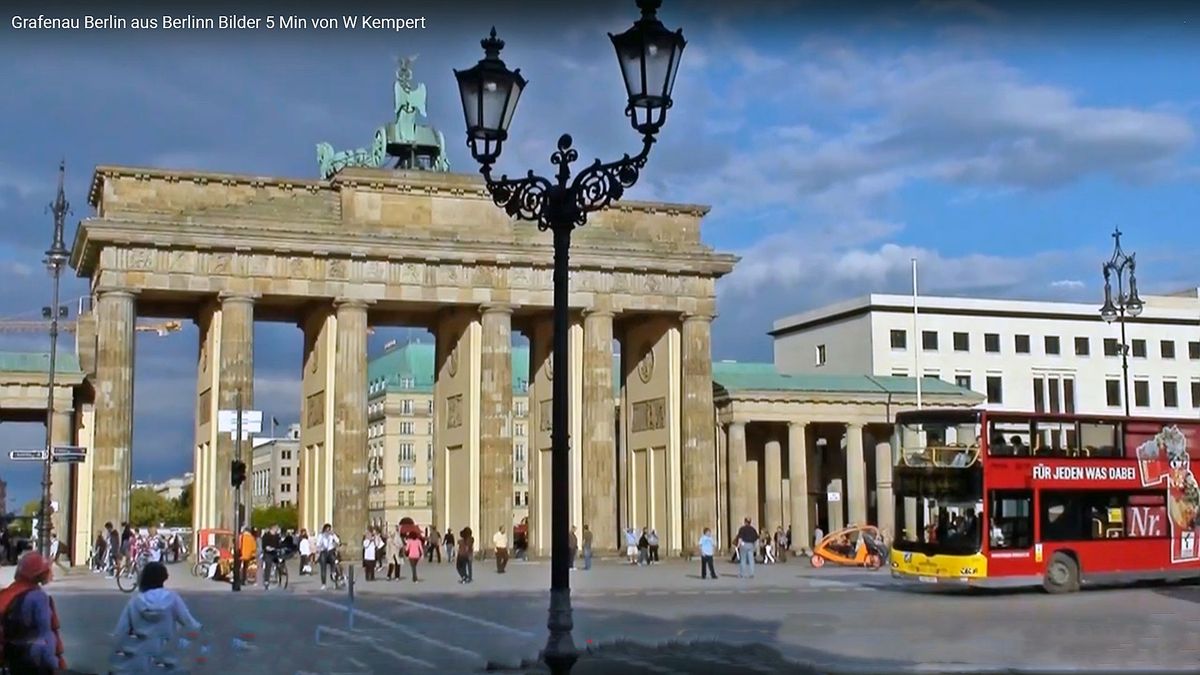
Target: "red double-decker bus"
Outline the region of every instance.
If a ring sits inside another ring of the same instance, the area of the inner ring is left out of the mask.
[[[894,576],[929,583],[949,583],[984,587],[1040,585],[1054,593],[1076,591],[1083,584],[1125,582],[1146,579],[1200,579],[1200,489],[1190,463],[1200,464],[1200,421],[965,410],[925,410],[898,414],[894,442],[895,535],[889,561]]]

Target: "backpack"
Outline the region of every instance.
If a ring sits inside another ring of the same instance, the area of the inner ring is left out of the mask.
[[[14,642],[26,639],[28,628],[20,623],[18,612],[32,589],[23,592],[12,599],[0,620],[0,667],[4,667],[10,657],[19,646]]]

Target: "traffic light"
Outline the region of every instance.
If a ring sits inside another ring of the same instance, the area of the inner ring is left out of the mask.
[[[231,483],[234,488],[239,487],[246,479],[246,462],[238,460],[233,460],[231,463]]]

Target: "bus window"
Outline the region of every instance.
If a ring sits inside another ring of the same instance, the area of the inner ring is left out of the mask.
[[[1117,425],[1113,423],[1093,422],[1085,422],[1080,424],[1080,456],[1093,457],[1120,457],[1120,452],[1118,442]]]
[[[1042,495],[1041,532],[1043,541],[1074,541],[1115,538],[1121,538],[1126,536],[1129,495],[1104,492],[1086,491],[1044,491]]]
[[[1074,423],[1036,421],[1034,425],[1035,429],[1033,444],[1033,455],[1042,457],[1049,456],[1061,457],[1072,456],[1078,456],[1079,452]]]
[[[1032,544],[1033,535],[1032,506],[1032,492],[1025,490],[994,490],[990,493],[989,516],[989,545],[992,550],[1028,549]]]
[[[1030,456],[1031,430],[1031,423],[1027,421],[997,421],[990,424],[989,435],[989,454],[1004,456]]]

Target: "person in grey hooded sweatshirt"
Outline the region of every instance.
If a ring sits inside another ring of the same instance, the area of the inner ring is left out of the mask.
[[[181,597],[174,591],[164,588],[168,575],[166,565],[152,561],[146,565],[141,574],[138,593],[127,603],[118,621],[115,633],[118,641],[118,652],[112,664],[114,673],[144,673],[169,671],[177,666],[175,654],[178,646],[177,627],[182,626],[190,631],[199,631],[202,625],[191,615]]]

